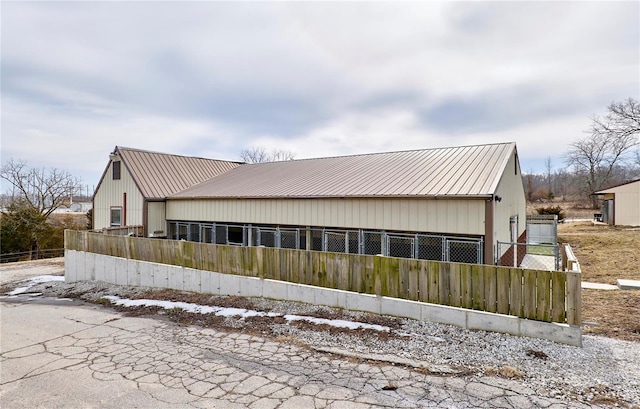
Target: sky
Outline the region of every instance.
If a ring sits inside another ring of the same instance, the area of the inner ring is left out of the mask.
[[[640,2],[481,2],[1,2],[1,161],[24,160],[30,167],[55,167],[72,173],[91,189],[97,185],[115,145],[169,153],[238,161],[240,152],[253,146],[293,151],[298,159],[304,158],[516,141],[523,172],[544,173],[547,157],[555,170],[564,167],[563,155],[571,143],[585,137],[593,115],[603,115],[610,103],[640,96]]]

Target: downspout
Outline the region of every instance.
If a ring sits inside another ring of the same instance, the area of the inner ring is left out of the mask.
[[[142,234],[144,238],[149,236],[147,232],[148,232],[148,202],[146,198],[143,199],[142,220],[143,230]]]
[[[493,194],[492,197],[485,202],[485,231],[484,254],[484,264],[491,265],[495,264],[494,255],[494,203],[495,197]]]
[[[126,227],[127,225],[127,217],[126,219],[127,213],[127,196],[126,192],[124,193],[123,194],[123,214],[122,227]]]

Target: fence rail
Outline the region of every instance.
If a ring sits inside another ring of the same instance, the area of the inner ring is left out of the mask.
[[[505,267],[343,253],[335,253],[262,247],[248,247],[181,241],[105,235],[82,231],[66,230],[65,235],[65,249],[74,250],[217,272],[279,280],[361,293],[365,293],[504,314],[541,321],[580,325],[580,273],[528,270]]]
[[[28,251],[24,252],[10,253],[4,253],[0,254],[0,263],[5,263],[36,260],[50,258],[62,257],[64,254],[64,248],[58,248],[56,249],[49,249]]]
[[[110,235],[125,236],[135,236],[140,237],[144,236],[144,227],[141,225],[134,225],[130,226],[118,227],[113,227],[103,228],[99,230],[94,230],[94,232]]]

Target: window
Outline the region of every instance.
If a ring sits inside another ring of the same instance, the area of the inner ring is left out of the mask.
[[[244,242],[243,237],[243,227],[241,226],[229,226],[228,229],[228,244],[243,245]]]
[[[119,161],[114,161],[116,162],[112,162],[112,179],[115,180],[120,180],[121,178],[121,162]]]
[[[120,207],[112,207],[110,210],[110,226],[113,227],[120,227],[122,224],[122,208]]]

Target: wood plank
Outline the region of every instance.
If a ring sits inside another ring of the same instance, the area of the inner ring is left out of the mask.
[[[384,296],[389,296],[389,257],[381,257],[379,274],[380,280],[380,291],[377,295]]]
[[[537,272],[534,270],[524,270],[524,317],[530,319],[536,319],[537,308],[536,307],[536,280]]]
[[[339,289],[345,291],[349,291],[350,285],[350,263],[349,263],[351,256],[350,254],[342,254],[339,258],[338,272],[339,284]]]
[[[517,268],[510,268],[510,295],[509,314],[515,316],[520,317],[524,317],[524,306],[523,283],[524,280],[523,273],[525,271]]]
[[[364,287],[364,292],[368,294],[376,294],[375,286],[376,280],[375,276],[376,266],[378,256],[365,256],[364,279],[363,285]]]
[[[449,304],[450,306],[459,307],[462,305],[462,296],[461,273],[461,263],[450,263],[449,273],[450,277],[449,283],[450,289],[450,297]]]
[[[428,263],[428,278],[429,282],[428,295],[428,302],[438,304],[439,302],[439,268],[440,262],[430,261]]]
[[[251,247],[253,266],[254,277],[264,278],[263,260],[264,248],[262,247]]]
[[[439,303],[443,305],[450,305],[450,269],[451,263],[446,262],[444,263],[439,263],[438,275],[439,291],[438,299],[439,297]]]
[[[291,278],[291,272],[289,268],[289,259],[290,255],[289,250],[285,249],[280,249],[279,252],[280,257],[279,262],[278,268],[280,272],[280,280],[290,282]]]
[[[497,312],[501,314],[509,314],[510,310],[510,272],[509,268],[503,267],[497,267],[496,269],[497,291],[496,289],[497,301]]]
[[[471,309],[473,306],[472,279],[472,272],[471,265],[467,264],[460,264],[460,277],[461,307],[464,308]]]
[[[420,288],[419,287],[419,277],[420,273],[419,260],[415,259],[410,259],[408,266],[408,281],[407,285],[408,289],[407,297],[411,300],[418,301],[419,299]]]
[[[275,255],[276,253],[276,249],[264,247],[263,250],[263,273],[265,279],[274,279],[277,275],[276,271],[277,267]]]
[[[471,282],[472,292],[472,308],[475,310],[484,310],[485,306],[485,290],[484,286],[485,282],[484,277],[484,270],[482,265],[472,265],[471,268],[472,284]]]
[[[385,257],[376,255],[374,258],[373,282],[374,283],[373,288],[373,292],[370,294],[381,295],[382,291],[382,283],[383,279],[382,276],[383,262]]]
[[[307,274],[306,251],[296,251],[294,260],[296,267],[298,279],[298,283],[302,284],[306,284]]]
[[[570,325],[580,326],[582,324],[581,311],[581,273],[573,272],[566,272],[567,280],[567,323]]]
[[[325,262],[325,281],[322,287],[329,288],[333,288],[335,280],[335,258],[333,253],[326,253]]]
[[[497,272],[495,266],[491,266],[485,265],[483,269],[484,278],[485,296],[485,311],[495,313],[497,309]]]
[[[362,292],[362,283],[363,263],[362,256],[354,255],[349,258],[349,269],[348,276],[349,286],[349,291],[356,292]]]
[[[314,274],[313,265],[314,253],[310,251],[306,251],[304,254],[305,260],[305,277],[304,284],[311,285],[313,284],[313,278]]]
[[[388,290],[387,295],[390,297],[399,298],[401,294],[400,287],[400,278],[399,265],[400,259],[396,258],[388,257],[387,260],[387,286]]]
[[[550,310],[551,304],[550,300],[551,296],[551,271],[538,271],[536,281],[536,305],[537,303],[536,319],[541,321],[550,322]]]
[[[428,302],[429,298],[429,262],[425,260],[418,260],[418,300],[422,302]]]
[[[316,273],[317,275],[317,280],[315,285],[323,287],[326,287],[327,283],[327,263],[328,253],[318,252],[317,254],[318,264]]]
[[[398,266],[399,280],[399,293],[398,297],[404,299],[412,299],[410,296],[410,264],[412,260],[404,258],[399,260]]]

